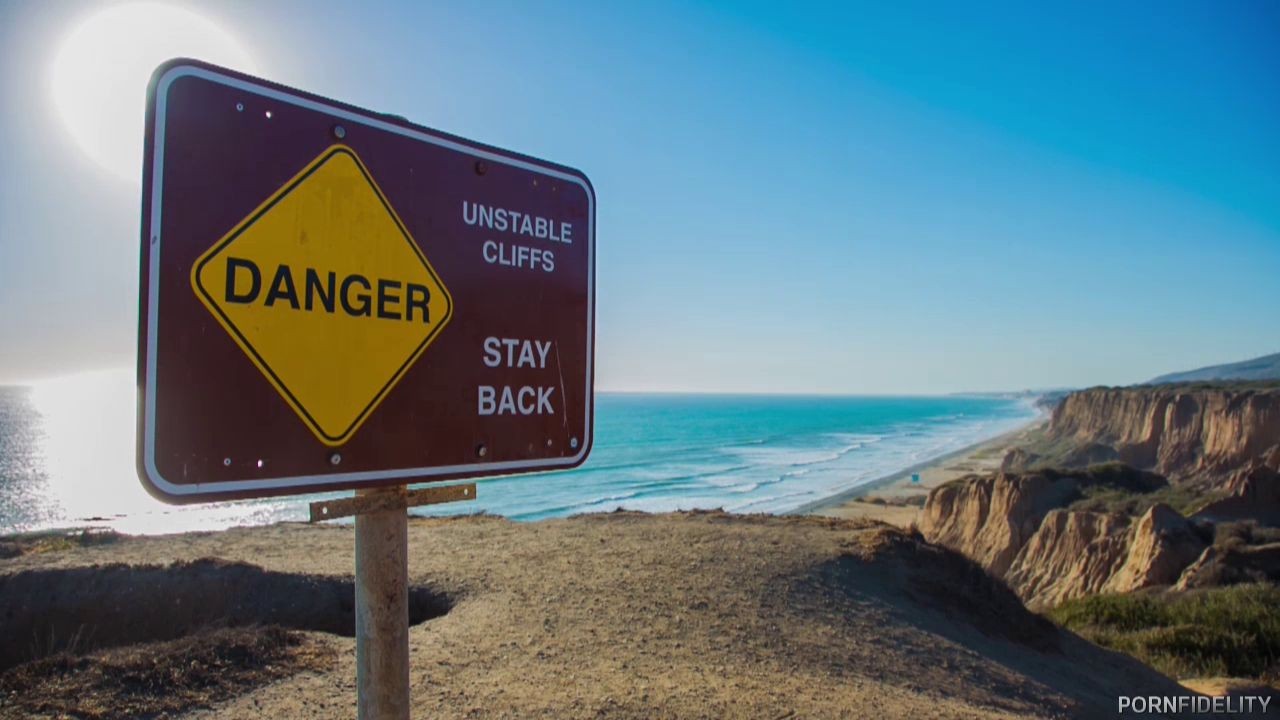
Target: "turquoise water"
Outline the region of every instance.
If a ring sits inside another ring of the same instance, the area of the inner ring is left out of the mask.
[[[622,508],[647,511],[722,508],[731,512],[785,512],[1020,426],[1037,415],[1028,401],[970,396],[920,397],[881,397],[598,394],[595,446],[588,462],[575,471],[480,480],[477,501],[415,510],[419,515],[485,511],[521,521]],[[110,526],[125,532],[164,533],[304,519],[309,496],[174,508],[155,501],[142,490],[133,472],[133,379],[128,372],[103,372],[51,381],[28,388],[0,388],[0,533],[77,525]]]

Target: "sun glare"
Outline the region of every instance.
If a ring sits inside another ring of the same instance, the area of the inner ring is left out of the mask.
[[[248,53],[232,35],[213,22],[186,9],[158,3],[130,3],[102,9],[79,22],[63,39],[51,68],[52,99],[56,114],[78,147],[97,164],[119,178],[139,184],[141,176],[145,91],[150,75],[159,64],[174,57],[194,58],[252,73],[255,69]]]
[[[146,508],[148,498],[127,473],[132,466],[134,442],[133,421],[136,387],[134,375],[130,370],[105,370],[43,380],[32,385],[31,400],[41,419],[42,434],[41,449],[50,489],[61,508],[72,518],[107,515]]]

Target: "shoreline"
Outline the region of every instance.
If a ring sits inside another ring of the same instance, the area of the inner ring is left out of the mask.
[[[742,513],[763,512],[781,516],[814,515],[834,517],[868,517],[868,510],[877,504],[861,501],[874,494],[881,510],[873,517],[888,522],[906,525],[914,516],[914,507],[906,503],[914,496],[920,496],[910,502],[922,501],[924,492],[940,483],[932,482],[932,475],[948,463],[976,465],[981,462],[977,455],[994,452],[986,448],[994,444],[1003,448],[1011,446],[1022,433],[1043,423],[1047,416],[1042,412],[1015,421],[1019,424],[996,435],[939,455],[928,457],[911,465],[890,470],[851,487],[817,490],[797,506],[782,506],[768,511],[745,509],[734,510]],[[100,512],[88,517],[61,517],[48,526],[0,528],[0,541],[18,541],[27,536],[54,537],[75,534],[107,532],[130,535],[172,535],[305,520],[305,504],[312,496],[279,497],[261,513],[250,512],[259,501],[251,501],[179,507],[165,506],[136,512],[104,514]],[[720,495],[718,505],[715,497],[703,498],[705,508],[727,507],[732,501],[729,495]],[[911,474],[921,474],[921,483],[910,483]],[[569,515],[602,511],[575,509]],[[988,471],[991,467],[973,467],[974,472]],[[483,511],[466,508],[461,514]],[[289,508],[296,504],[300,510],[294,514]],[[997,468],[1004,453],[995,458]],[[881,496],[893,497],[887,504]],[[641,507],[641,511],[662,512]],[[625,500],[615,506],[626,507]]]
[[[821,499],[813,501],[781,514],[788,515],[814,515],[827,517],[872,519],[903,527],[910,525],[930,490],[951,480],[971,474],[997,471],[1008,450],[1019,443],[1030,433],[1042,427],[1048,418],[1042,414],[1022,425],[999,435],[918,463]],[[912,475],[919,475],[919,482],[911,482]],[[881,502],[868,502],[871,496]]]

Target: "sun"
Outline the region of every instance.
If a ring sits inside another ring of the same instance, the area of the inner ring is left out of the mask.
[[[145,92],[152,71],[164,61],[176,57],[191,57],[250,73],[255,72],[251,57],[235,37],[215,23],[188,10],[159,3],[141,2],[109,6],[80,21],[64,38],[52,63],[50,76],[53,104],[56,114],[77,146],[93,161],[116,177],[137,184],[141,179]]]

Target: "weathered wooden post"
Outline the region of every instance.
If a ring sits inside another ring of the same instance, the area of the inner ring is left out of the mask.
[[[407,511],[405,507],[406,486],[357,491],[357,497],[397,500],[398,509],[379,510],[355,515],[355,622],[357,669],[358,716],[362,720],[407,720],[409,716],[408,578],[407,573]]]
[[[409,489],[404,485],[381,488],[358,489],[354,497],[312,502],[309,507],[311,523],[355,515],[355,618],[358,719],[363,720],[406,720],[410,717],[408,620],[408,507],[473,500],[477,497],[475,483]]]

